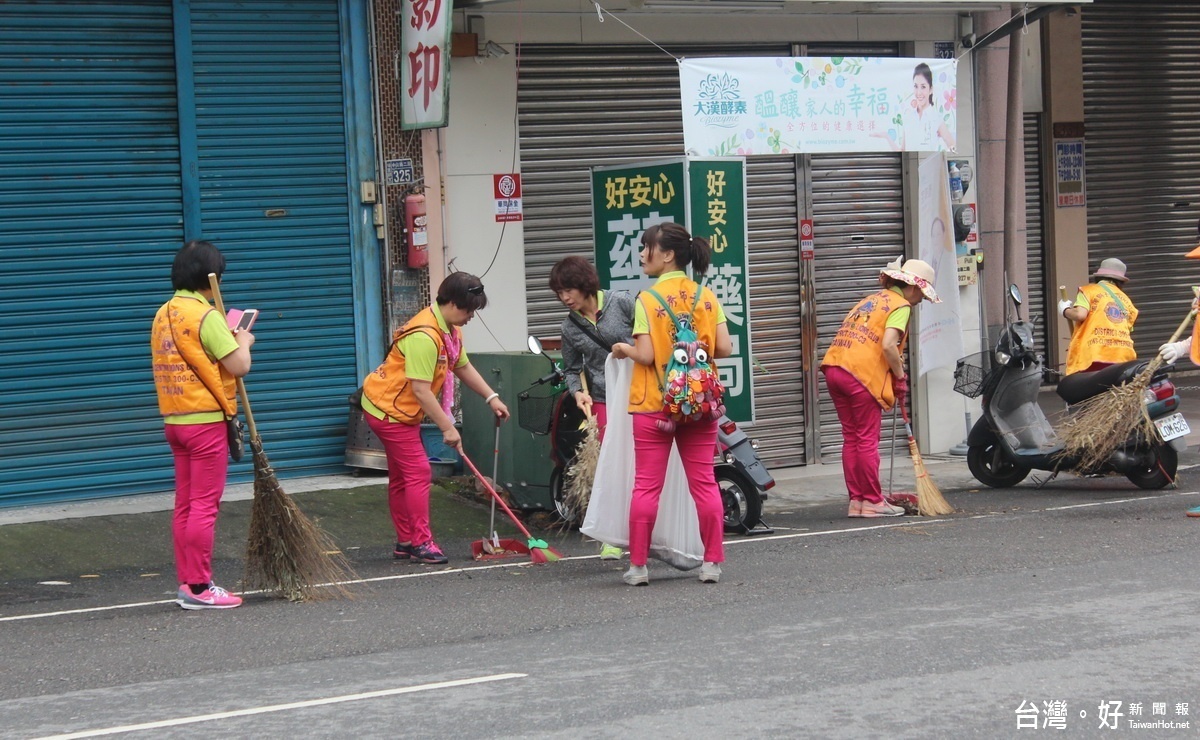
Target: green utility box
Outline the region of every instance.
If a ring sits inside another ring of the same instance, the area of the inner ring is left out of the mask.
[[[534,387],[535,381],[551,372],[552,366],[547,357],[525,352],[500,352],[496,353],[470,353],[471,364],[497,393],[510,411],[511,418],[500,426],[498,468],[497,479],[501,488],[509,491],[518,507],[527,510],[555,510],[550,484],[553,467],[550,436],[529,431],[520,425],[518,394],[529,389],[532,397],[543,398],[553,395],[554,389],[550,383]],[[495,432],[494,414],[480,396],[464,387],[460,395],[463,445],[466,453],[484,475],[492,476]]]

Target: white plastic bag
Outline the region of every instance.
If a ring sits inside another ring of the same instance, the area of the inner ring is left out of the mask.
[[[635,460],[633,446],[632,418],[628,411],[628,396],[633,370],[633,360],[617,360],[610,355],[605,365],[608,420],[589,503],[580,532],[606,544],[627,547],[629,543],[628,520],[634,477]],[[650,547],[650,555],[681,570],[695,569],[702,564],[704,550],[700,535],[698,517],[678,451],[673,445]]]

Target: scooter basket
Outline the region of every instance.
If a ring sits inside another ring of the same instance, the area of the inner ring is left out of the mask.
[[[535,434],[542,435],[548,434],[551,426],[559,393],[553,392],[545,396],[535,396],[523,391],[518,397],[518,422],[520,427]]]
[[[967,397],[975,398],[983,394],[998,376],[1001,367],[993,365],[993,357],[991,352],[979,352],[961,358],[957,361],[954,373],[954,382],[953,390]]]

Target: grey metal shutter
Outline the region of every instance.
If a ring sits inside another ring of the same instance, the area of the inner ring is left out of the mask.
[[[835,155],[811,155],[815,262],[815,288],[817,296],[818,362],[824,355],[847,313],[861,299],[878,288],[879,271],[889,262],[905,253],[902,164],[900,154]],[[842,443],[841,428],[822,375],[820,382],[820,452],[823,458],[840,458]],[[889,418],[885,418],[882,444],[887,448],[891,430]]]
[[[673,59],[647,46],[524,46],[521,52],[518,109],[525,209],[525,250],[529,331],[556,337],[565,310],[546,286],[553,263],[569,254],[592,255],[589,170],[592,166],[636,160],[680,156],[683,150],[678,68]],[[757,423],[752,434],[760,440],[762,457],[770,464],[803,462],[801,375],[798,286],[797,194],[793,157],[749,157],[747,166],[753,356],[770,374],[756,374]],[[790,54],[788,47],[673,47],[670,51],[685,56]]]
[[[1101,0],[1082,7],[1084,105],[1086,126],[1086,176],[1090,273],[1104,258],[1117,257],[1127,262],[1130,278],[1127,289],[1140,313],[1133,336],[1140,356],[1149,356],[1171,335],[1188,310],[1191,288],[1200,273],[1183,255],[1196,245],[1196,225],[1200,210],[1200,122],[1196,101],[1200,93],[1200,4],[1189,0],[1167,2],[1160,0]]]
[[[1043,231],[1043,199],[1041,147],[1041,114],[1028,113],[1024,115],[1026,234],[1027,256],[1028,294],[1025,298],[1029,318],[1041,317],[1035,336],[1035,345],[1038,352],[1046,352],[1045,326],[1057,316],[1052,307],[1057,306],[1058,294],[1056,286],[1047,286],[1045,272],[1045,245]]]
[[[183,237],[171,2],[0,2],[0,280],[2,336],[0,358],[0,506],[171,488],[172,470],[153,391],[149,357],[149,325],[158,306],[169,297],[171,260]]]
[[[193,0],[191,8],[203,236],[220,246],[230,262],[222,290],[231,306],[260,308],[253,371],[246,381],[257,423],[274,465],[288,474],[342,471],[347,415],[346,396],[360,384],[356,371],[346,125],[338,0],[256,0],[235,3]]]

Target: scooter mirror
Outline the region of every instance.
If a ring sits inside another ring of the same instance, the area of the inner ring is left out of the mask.
[[[1022,305],[1022,298],[1021,293],[1019,289],[1016,284],[1011,284],[1009,290],[1010,296],[1016,305]]]
[[[527,340],[528,349],[534,354],[540,355],[543,354],[543,348],[539,339],[535,336],[530,335]]]

